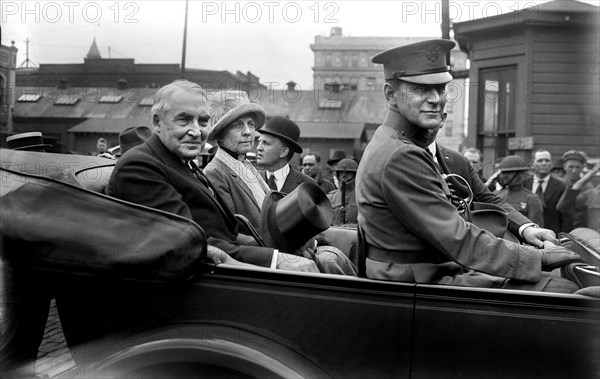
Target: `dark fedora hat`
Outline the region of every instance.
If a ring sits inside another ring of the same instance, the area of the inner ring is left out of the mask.
[[[303,150],[298,143],[300,135],[300,128],[295,122],[287,118],[279,116],[275,116],[267,121],[266,125],[263,128],[256,130],[260,133],[264,133],[272,135],[282,139],[285,142],[291,146],[293,151],[297,153],[302,153]]]
[[[120,150],[120,154],[123,155],[127,151],[132,148],[143,143],[152,136],[153,132],[149,127],[143,126],[136,126],[134,127],[129,127],[125,129],[121,132],[119,136]]]
[[[334,165],[343,159],[346,158],[346,154],[345,154],[344,150],[338,149],[336,149],[333,153],[330,159],[328,159],[327,163],[330,165]]]
[[[453,78],[449,72],[451,67],[448,64],[446,56],[455,46],[455,42],[443,39],[433,39],[405,45],[387,50],[373,57],[371,62],[376,63],[383,64],[384,76],[386,80],[394,78],[413,83],[424,84],[441,84],[450,82]]]
[[[43,137],[41,132],[28,132],[26,133],[22,133],[10,136],[6,138],[7,148],[15,150],[43,151],[47,147],[52,147],[52,145],[44,143]]]
[[[314,183],[303,183],[287,195],[281,192],[273,191],[269,192],[263,201],[261,217],[261,233],[265,242],[266,246],[273,247],[287,253],[293,253],[300,248],[311,238],[330,227],[333,219],[333,212],[331,204],[324,192]]]

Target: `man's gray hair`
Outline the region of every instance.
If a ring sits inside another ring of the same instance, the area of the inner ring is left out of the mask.
[[[176,80],[162,87],[155,93],[151,112],[153,119],[156,114],[162,114],[169,110],[170,104],[169,100],[173,93],[179,90],[192,91],[198,91],[201,96],[206,100],[207,96],[204,90],[199,84],[186,80]]]

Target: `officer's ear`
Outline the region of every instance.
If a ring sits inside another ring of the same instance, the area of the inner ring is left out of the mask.
[[[392,85],[391,83],[387,82],[384,85],[383,89],[384,95],[389,105],[396,105],[396,99],[394,95],[396,91],[396,90]]]

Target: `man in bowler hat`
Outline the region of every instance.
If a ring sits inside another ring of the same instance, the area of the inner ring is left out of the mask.
[[[383,92],[389,107],[383,124],[379,126],[365,151],[357,172],[356,194],[359,213],[358,220],[366,238],[366,273],[368,277],[383,280],[497,288],[511,288],[571,293],[579,289],[575,284],[565,279],[552,276],[542,270],[550,270],[581,259],[578,255],[562,247],[537,249],[498,238],[490,233],[464,221],[451,201],[451,192],[427,147],[433,142],[438,131],[445,121],[446,84],[452,80],[446,56],[456,44],[448,40],[427,40],[387,50],[374,57],[372,61],[383,65],[385,81]]]
[[[300,135],[300,129],[295,122],[287,118],[279,116],[273,116],[264,127],[257,130],[260,135],[257,150],[257,165],[264,170],[263,177],[268,184],[271,190],[289,193],[302,183],[316,183],[313,179],[292,167],[289,163],[296,153],[300,154],[304,150],[298,143]]]

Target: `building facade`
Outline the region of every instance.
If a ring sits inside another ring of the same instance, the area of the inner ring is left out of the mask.
[[[0,50],[0,130],[8,133],[12,132],[13,127],[12,122],[12,115],[15,104],[15,88],[16,78],[17,56],[18,49],[14,45],[14,41],[12,41],[11,46],[0,45]]]
[[[534,150],[539,148],[548,149],[557,160],[567,149],[584,150],[588,155],[597,157],[600,153],[600,85],[599,78],[600,56],[599,7],[575,1],[562,1],[558,0],[508,14],[453,24],[455,37],[463,50],[469,54],[470,64],[470,99],[467,144],[483,151],[486,161],[491,162],[502,156],[517,154],[528,160]]]

